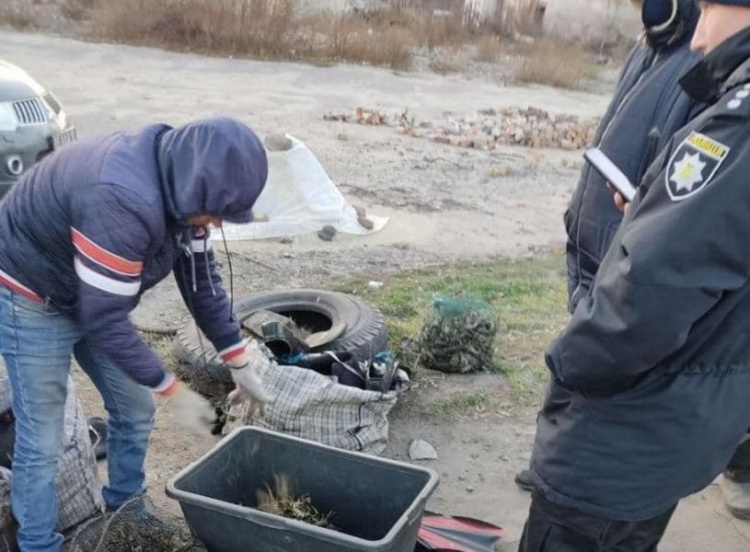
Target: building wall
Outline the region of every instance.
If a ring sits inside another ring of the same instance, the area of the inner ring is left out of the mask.
[[[503,23],[503,28],[523,33],[532,31],[540,28],[546,32],[567,39],[582,39],[587,42],[608,41],[619,36],[634,37],[640,32],[640,24],[636,11],[628,0],[464,0],[464,12],[467,22],[478,23],[482,21],[494,20]],[[340,13],[356,9],[374,9],[388,5],[389,0],[298,0],[298,13],[309,13],[325,9]],[[426,9],[441,10],[452,4],[457,0],[422,0],[422,4]],[[409,4],[414,5],[413,0]]]
[[[546,0],[464,0],[464,12],[475,22],[492,20],[505,23],[502,27],[519,31],[524,30],[529,31],[542,24]]]
[[[628,37],[636,36],[640,31],[641,27],[637,12],[632,6],[628,0],[546,0],[547,5],[544,24],[546,31],[567,38],[581,37],[584,41],[597,41],[606,40],[618,34]]]
[[[581,38],[586,41],[596,41],[605,40],[619,34],[629,37],[637,35],[640,30],[640,26],[636,11],[628,0],[465,0],[465,12],[473,21],[490,20],[502,21],[506,23],[505,28],[511,28],[520,32],[541,28],[545,31],[568,39]]]

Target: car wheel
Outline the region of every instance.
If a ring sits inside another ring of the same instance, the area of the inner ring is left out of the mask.
[[[339,337],[311,352],[330,351],[352,353],[358,361],[368,361],[387,347],[387,334],[384,317],[381,311],[358,297],[335,292],[316,290],[291,290],[287,291],[260,292],[236,300],[234,306],[235,315],[241,324],[256,312],[266,310],[291,318],[297,325],[311,332],[322,332],[340,324],[345,324],[345,329]],[[181,363],[179,375],[190,383],[196,391],[210,397],[223,398],[233,387],[229,370],[218,357],[214,348],[198,329],[195,322],[191,321],[180,328],[175,338],[176,353]]]

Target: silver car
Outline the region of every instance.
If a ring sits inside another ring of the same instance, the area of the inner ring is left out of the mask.
[[[76,139],[76,130],[56,97],[33,79],[25,71],[14,65],[0,60],[0,197],[4,196],[18,177],[31,166],[56,149],[62,147]]]

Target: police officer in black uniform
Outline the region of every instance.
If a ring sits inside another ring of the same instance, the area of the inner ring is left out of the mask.
[[[553,377],[538,424],[531,474],[536,488],[519,552],[654,552],[680,499],[706,487],[726,466],[750,426],[750,0],[719,0],[698,3],[702,14],[693,41],[693,49],[707,56],[681,80],[684,89],[694,98],[711,106],[676,134],[645,175],[598,272],[590,294],[581,299],[569,323],[550,348],[545,359]]]

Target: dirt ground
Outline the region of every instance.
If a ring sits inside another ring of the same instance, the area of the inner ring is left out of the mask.
[[[353,203],[363,205],[371,212],[392,217],[384,231],[364,239],[339,236],[330,244],[313,237],[296,238],[292,243],[232,243],[236,293],[287,286],[311,286],[359,272],[399,270],[433,264],[526,255],[545,250],[559,250],[563,244],[562,214],[577,177],[582,152],[504,148],[493,153],[455,148],[395,134],[394,129],[323,122],[323,115],[329,111],[351,112],[359,106],[397,111],[406,108],[423,120],[444,118],[447,112],[464,117],[485,109],[527,105],[588,118],[601,114],[608,101],[607,93],[572,92],[540,87],[503,87],[488,79],[408,73],[346,65],[324,68],[303,65],[206,58],[124,46],[90,44],[49,36],[0,32],[4,58],[23,67],[56,93],[73,118],[82,136],[159,121],[178,124],[203,115],[228,114],[241,118],[262,134],[288,132],[302,140],[317,154],[331,176]],[[422,385],[394,412],[388,456],[404,459],[412,439],[424,438],[435,446],[441,458],[429,464],[441,474],[441,484],[430,506],[440,512],[478,517],[508,527],[512,538],[518,538],[528,507],[528,496],[513,485],[513,474],[528,463],[534,432],[534,409],[465,412],[450,419],[415,414],[419,407],[460,390],[482,389],[504,396],[509,393],[501,376],[482,375],[432,386]],[[724,508],[717,486],[713,486],[682,502],[663,545],[664,552],[747,551],[750,541],[750,524],[734,520]],[[197,439],[180,433],[175,421],[162,409],[148,460],[150,492],[162,507],[175,508],[162,492],[166,480],[212,446],[214,438]],[[148,294],[135,318],[145,323],[172,324],[183,316],[174,287],[169,283]],[[99,399],[78,373],[82,399],[90,415],[100,412]],[[492,167],[509,163],[513,169],[508,177],[493,177]]]

